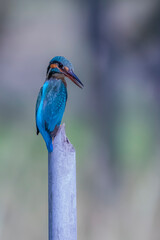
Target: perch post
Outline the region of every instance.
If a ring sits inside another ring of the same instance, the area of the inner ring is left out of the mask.
[[[53,152],[48,154],[48,210],[49,232],[49,240],[77,240],[77,227],[76,204],[76,165],[75,150],[72,145],[67,138],[65,132],[65,128],[64,123],[59,129],[57,134],[54,140],[53,147]]]

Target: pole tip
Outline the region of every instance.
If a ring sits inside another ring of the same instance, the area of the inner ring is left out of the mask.
[[[75,150],[73,146],[70,142],[66,135],[65,128],[65,123],[63,123],[59,128],[55,138],[54,137],[53,145],[53,149],[57,147],[61,149],[63,152],[65,148],[66,151],[72,152],[75,152]]]

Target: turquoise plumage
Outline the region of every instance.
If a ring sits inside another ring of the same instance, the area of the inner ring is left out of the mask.
[[[46,79],[43,85],[40,90],[37,100],[36,105],[36,118],[37,134],[40,132],[42,136],[46,143],[47,148],[49,152],[52,152],[53,150],[52,138],[54,138],[61,123],[67,100],[67,85],[65,80],[65,76],[72,80],[75,84],[82,88],[83,85],[76,75],[73,72],[73,68],[71,63],[64,57],[59,56],[52,59],[49,64],[47,71]]]

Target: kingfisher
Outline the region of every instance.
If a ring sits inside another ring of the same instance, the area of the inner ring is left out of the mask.
[[[67,85],[65,77],[69,78],[69,79],[75,83],[78,87],[83,88],[83,84],[75,74],[72,65],[69,60],[62,56],[57,56],[50,60],[47,70],[45,81],[39,92],[36,104],[36,109],[35,114],[36,120],[37,136],[40,132],[47,146],[48,152],[53,152],[53,147],[52,140],[55,137],[61,123],[62,119],[64,113],[67,100]]]

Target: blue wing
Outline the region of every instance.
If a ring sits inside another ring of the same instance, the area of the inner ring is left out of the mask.
[[[49,83],[48,87],[46,89],[44,101],[43,106],[44,115],[43,116],[44,118],[46,131],[50,133],[54,131],[55,127],[60,125],[61,123],[61,122],[65,108],[67,97],[67,93],[66,88],[62,82],[60,81],[62,80],[51,80]]]
[[[51,152],[53,151],[52,138],[52,137],[56,135],[56,132],[61,122],[65,108],[67,97],[67,91],[65,86],[61,80],[56,79],[52,80],[46,81],[40,91],[37,99],[36,108],[36,116],[37,134],[40,132],[44,139],[46,143],[48,151]]]

